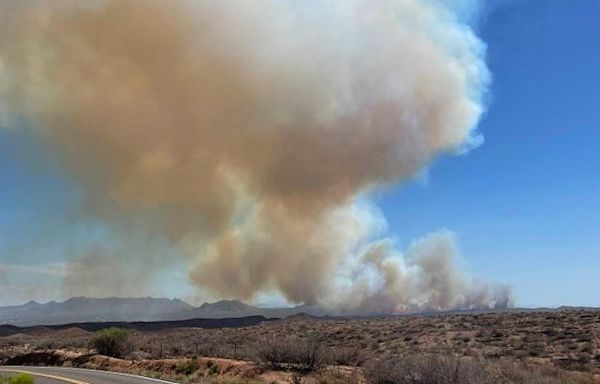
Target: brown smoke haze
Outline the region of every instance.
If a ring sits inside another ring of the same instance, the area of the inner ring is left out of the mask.
[[[65,168],[85,188],[89,214],[124,228],[121,217],[143,215],[157,236],[163,236],[187,258],[190,282],[218,297],[251,300],[259,293],[278,293],[291,302],[318,305],[337,311],[401,312],[410,310],[508,306],[511,301],[509,289],[476,281],[459,267],[452,233],[441,231],[418,240],[403,254],[385,236],[385,220],[367,197],[375,190],[412,178],[438,154],[463,152],[479,140],[473,132],[482,111],[480,100],[488,79],[481,42],[439,2],[422,0],[281,1],[269,0],[245,1],[1,1],[0,8],[0,113],[6,121],[22,118],[32,121],[39,138],[60,157]]]

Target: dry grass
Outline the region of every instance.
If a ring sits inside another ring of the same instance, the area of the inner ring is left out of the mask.
[[[540,365],[528,365],[521,363],[498,362],[489,360],[479,361],[473,359],[433,355],[415,355],[402,358],[390,358],[373,362],[366,371],[370,383],[375,384],[591,384],[600,382],[600,377],[587,373],[569,371],[556,367]]]
[[[422,356],[416,355],[400,359],[390,358],[374,362],[367,370],[370,382],[374,384],[494,384],[499,382],[496,376],[487,367],[482,364],[467,360],[463,360],[455,357],[444,357],[436,355]]]

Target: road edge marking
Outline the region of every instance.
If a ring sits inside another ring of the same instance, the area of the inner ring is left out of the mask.
[[[54,366],[45,366],[41,367],[37,366],[33,368],[43,368],[47,370],[62,371],[74,371],[72,372],[85,371],[122,376],[140,379],[166,384],[180,384],[177,382],[164,380],[145,376],[134,374],[122,372],[112,371],[103,369],[87,368],[70,367]],[[12,369],[8,365],[6,369],[10,369]],[[0,367],[0,369],[5,369],[5,368]],[[88,382],[83,384],[89,384]]]
[[[65,367],[65,368],[74,370],[81,369],[87,370],[95,372],[106,373],[114,375],[122,376],[141,379],[167,384],[179,384],[179,383],[145,376],[140,375],[121,372],[105,370],[101,369],[85,368],[79,368]]]
[[[29,371],[20,369],[0,368],[0,371],[14,373],[22,373],[29,374],[33,376],[36,376],[48,378],[69,383],[74,384],[90,384],[90,383],[74,379],[64,377],[60,376],[51,375],[42,373]]]

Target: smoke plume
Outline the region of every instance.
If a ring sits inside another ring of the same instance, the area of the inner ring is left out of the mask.
[[[291,302],[321,305],[337,311],[401,311],[417,309],[505,306],[511,301],[507,289],[476,282],[456,265],[456,252],[452,235],[443,231],[417,240],[404,255],[386,237],[385,221],[369,200],[370,192],[411,178],[439,153],[461,153],[481,140],[474,131],[482,110],[481,99],[488,81],[481,42],[439,0],[370,0],[312,1],[279,0],[165,1],[152,0],[44,1],[0,1],[0,114],[7,122],[28,119],[45,145],[58,154],[66,170],[85,188],[88,213],[124,229],[123,217],[144,217],[156,235],[164,237],[188,259],[190,281],[218,297],[251,300],[259,293],[277,292]]]

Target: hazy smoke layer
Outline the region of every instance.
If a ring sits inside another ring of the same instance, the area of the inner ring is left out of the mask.
[[[452,237],[445,232],[419,239],[403,257],[388,240],[378,240],[386,229],[382,217],[364,200],[370,190],[414,176],[439,152],[459,152],[477,141],[472,134],[481,112],[480,98],[488,80],[479,40],[440,3],[431,0],[257,1],[63,1],[0,1],[0,96],[5,119],[24,117],[33,122],[43,140],[60,154],[67,170],[87,189],[90,213],[115,221],[122,215],[145,214],[157,233],[165,235],[190,258],[190,280],[219,297],[250,299],[260,292],[279,292],[291,301],[322,305],[339,310],[401,311],[417,308],[442,309],[456,307],[505,306],[510,298],[506,291],[475,283],[456,268]]]

